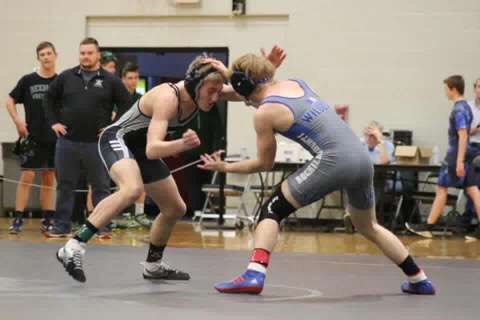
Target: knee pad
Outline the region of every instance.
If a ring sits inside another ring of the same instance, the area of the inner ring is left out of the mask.
[[[296,210],[286,199],[283,194],[280,187],[272,196],[262,207],[258,222],[260,222],[265,219],[272,219],[280,223],[283,219],[287,217]]]

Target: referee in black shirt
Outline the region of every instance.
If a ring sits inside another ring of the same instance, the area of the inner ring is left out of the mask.
[[[48,122],[58,138],[55,157],[57,176],[57,192],[55,222],[48,230],[47,235],[51,237],[65,237],[71,232],[71,219],[74,203],[74,191],[83,168],[87,173],[87,179],[92,188],[93,202],[95,206],[109,194],[110,179],[98,153],[97,141],[99,133],[110,123],[113,105],[117,105],[121,111],[130,107],[130,97],[121,80],[102,69],[99,64],[100,54],[98,42],[93,38],[85,38],[80,44],[80,65],[62,72],[51,84],[44,100],[44,107]]]

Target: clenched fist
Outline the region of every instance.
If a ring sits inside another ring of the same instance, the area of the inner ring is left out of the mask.
[[[187,150],[195,148],[199,146],[200,146],[201,142],[196,132],[190,129],[189,129],[183,134],[182,139],[183,143],[185,146]]]

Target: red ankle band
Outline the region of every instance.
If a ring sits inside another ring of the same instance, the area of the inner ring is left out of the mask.
[[[258,263],[263,265],[266,267],[268,266],[269,262],[270,252],[264,249],[257,248],[253,250],[250,260],[252,262]]]

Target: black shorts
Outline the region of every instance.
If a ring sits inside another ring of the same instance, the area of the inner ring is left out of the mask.
[[[99,153],[102,160],[109,172],[113,164],[123,159],[134,159],[137,163],[140,169],[142,179],[145,185],[147,184],[162,180],[170,176],[170,171],[166,164],[161,159],[153,160],[148,159],[146,156],[145,142],[136,144],[132,143],[125,143],[123,129],[119,127],[113,126],[104,130],[100,137],[98,145],[99,149]]]
[[[55,143],[37,143],[31,152],[24,154],[19,155],[21,170],[55,170]]]
[[[479,178],[480,178],[472,164],[464,163],[465,176],[459,178],[456,173],[456,166],[449,165],[445,163],[443,163],[440,169],[437,184],[442,187],[447,188],[451,187],[454,188],[467,188],[479,185]]]

